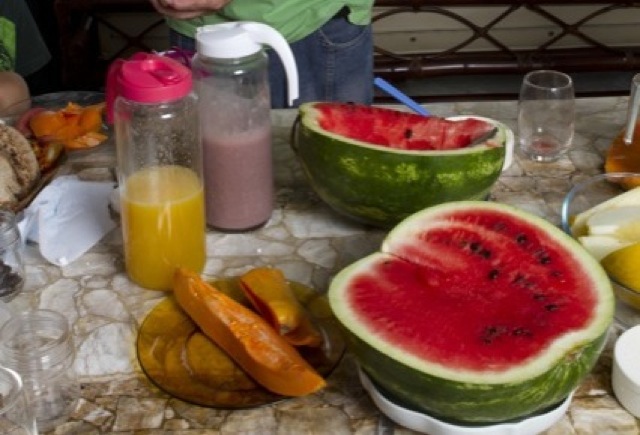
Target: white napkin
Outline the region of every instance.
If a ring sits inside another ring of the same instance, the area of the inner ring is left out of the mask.
[[[99,240],[116,226],[108,211],[109,199],[114,187],[113,182],[97,182],[80,180],[75,176],[61,176],[56,178],[42,190],[25,210],[23,219],[18,223],[23,239],[38,242],[40,251],[44,258],[55,265],[64,266],[74,261],[96,244]]]

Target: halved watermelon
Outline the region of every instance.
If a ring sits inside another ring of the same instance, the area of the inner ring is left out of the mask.
[[[476,201],[462,201],[431,207],[408,218],[389,233],[380,251],[364,258],[341,271],[330,284],[329,299],[335,315],[345,328],[352,349],[365,372],[397,402],[441,418],[459,422],[488,423],[520,418],[544,409],[565,399],[591,369],[601,350],[614,312],[614,299],[609,279],[599,264],[573,239],[545,220],[505,205]]]
[[[433,116],[427,117],[391,109],[352,104],[317,102],[300,105],[300,126],[295,130],[293,144],[309,182],[321,198],[336,211],[363,222],[384,227],[390,227],[409,215],[428,206],[455,200],[484,199],[500,174],[505,157],[505,142],[508,128],[502,124],[472,117],[455,121]]]

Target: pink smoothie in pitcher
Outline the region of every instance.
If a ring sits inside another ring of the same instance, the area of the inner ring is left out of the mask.
[[[216,229],[235,231],[249,230],[263,225],[270,218],[273,208],[273,185],[270,124],[255,130],[227,135],[213,135],[203,138],[204,171],[207,224]]]

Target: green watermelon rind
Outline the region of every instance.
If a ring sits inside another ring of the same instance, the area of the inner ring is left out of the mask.
[[[590,324],[580,331],[567,334],[560,338],[533,362],[502,372],[479,373],[428,362],[407,354],[375,334],[349,306],[342,290],[353,275],[369,269],[372,264],[391,254],[378,252],[357,261],[339,272],[331,282],[328,295],[331,308],[344,328],[348,343],[365,372],[395,399],[420,411],[454,421],[473,423],[491,423],[511,420],[535,413],[566,398],[593,367],[606,341],[608,329],[613,319],[615,302],[609,279],[599,263],[572,238],[542,218],[518,210],[509,206],[488,202],[463,201],[436,206],[412,215],[391,231],[383,243],[383,250],[390,250],[394,239],[410,237],[413,231],[423,227],[441,211],[446,212],[454,209],[467,210],[471,213],[478,207],[502,211],[512,216],[532,223],[545,230],[550,239],[569,252],[583,265],[585,272],[592,278],[599,295],[598,307]]]
[[[371,145],[360,141],[348,139],[324,130],[318,125],[313,102],[300,106],[301,119],[294,141],[294,146],[307,179],[321,199],[338,212],[362,222],[382,227],[389,227],[421,209],[444,202],[463,200],[481,200],[486,198],[502,170],[505,156],[506,127],[500,122],[495,136],[484,143],[461,149],[438,151],[401,150]]]
[[[383,388],[393,401],[410,408],[456,423],[494,423],[514,420],[537,413],[564,400],[578,385],[591,370],[606,341],[606,334],[580,347],[557,363],[549,372],[527,381],[501,384],[496,387],[478,383],[453,383],[445,379],[429,375],[406,366],[365,344],[354,335],[346,334],[349,347],[358,357],[359,364],[372,379]],[[498,388],[501,394],[495,394]]]

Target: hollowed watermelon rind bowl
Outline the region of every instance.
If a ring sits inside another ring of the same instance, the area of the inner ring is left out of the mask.
[[[363,223],[385,228],[391,227],[406,217],[424,208],[445,202],[461,200],[485,200],[509,157],[506,144],[509,139],[513,148],[513,132],[505,125],[494,120],[497,129],[496,140],[506,145],[498,147],[482,145],[452,150],[436,151],[412,151],[381,147],[346,138],[321,130],[311,116],[307,116],[305,111],[312,110],[303,105],[301,109],[301,117],[293,130],[292,143],[309,183],[321,199],[338,213]],[[469,115],[456,119],[474,118]]]
[[[365,372],[397,402],[443,420],[468,424],[486,424],[514,420],[540,411],[565,399],[591,370],[602,351],[613,316],[614,298],[608,277],[598,262],[572,238],[548,221],[512,207],[490,202],[462,201],[434,206],[410,216],[389,232],[379,251],[357,261],[340,271],[331,282],[328,294],[332,310],[344,328],[348,346]]]

